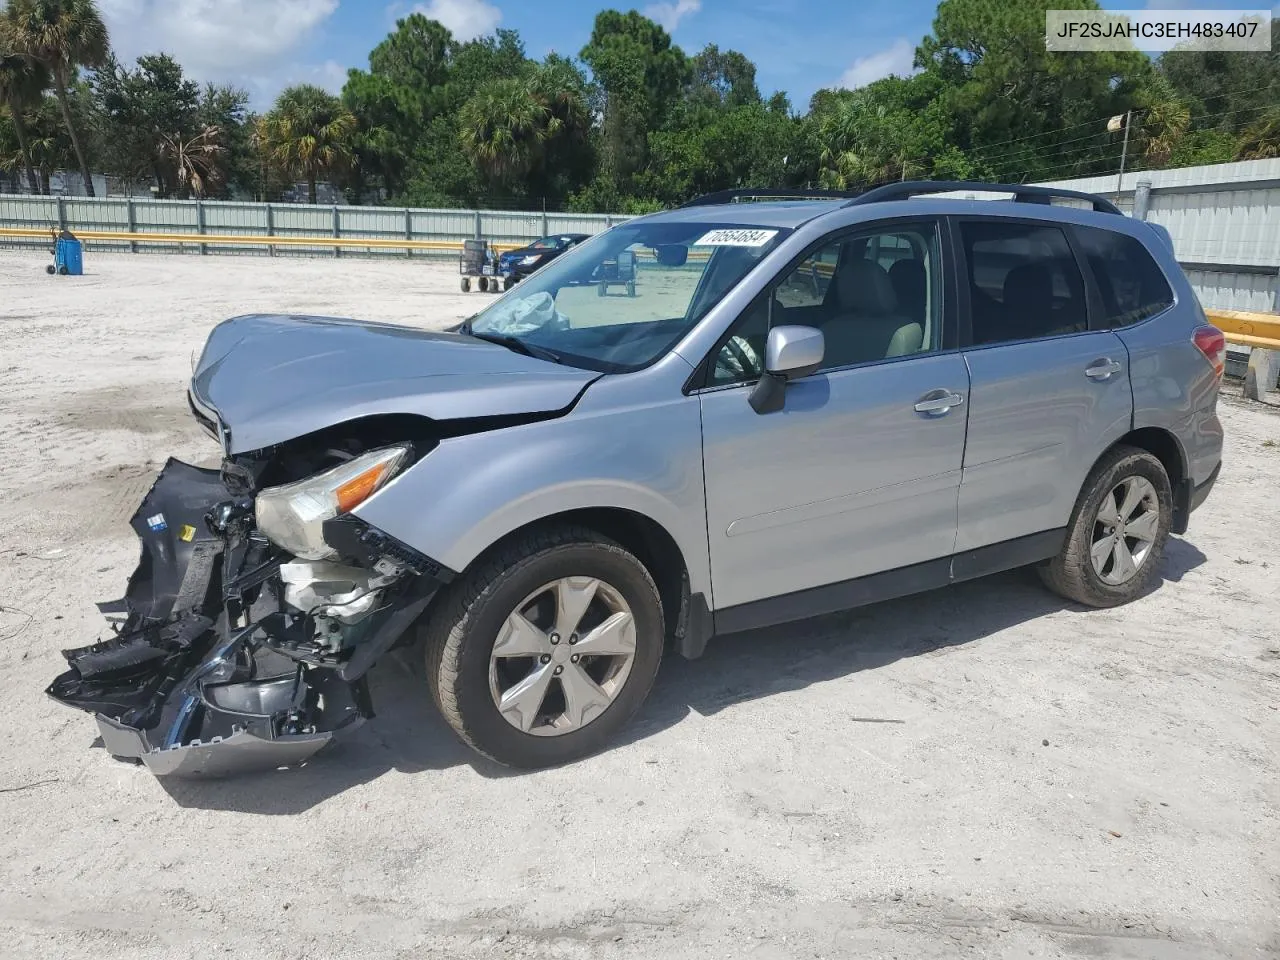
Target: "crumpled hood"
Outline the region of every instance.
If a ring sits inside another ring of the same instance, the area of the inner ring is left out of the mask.
[[[394,325],[313,316],[251,315],[226,320],[212,330],[190,383],[195,405],[216,416],[230,434],[229,453],[252,451],[346,421],[378,414],[414,414],[437,420],[543,413],[567,408],[598,373],[521,355],[507,348],[463,335],[423,331]]]

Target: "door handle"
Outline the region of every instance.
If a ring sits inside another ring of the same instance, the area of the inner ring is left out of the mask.
[[[922,397],[914,406],[915,411],[933,416],[942,416],[949,412],[951,408],[963,403],[965,399],[962,395],[943,390],[934,390]]]
[[[1107,380],[1114,374],[1121,370],[1121,364],[1109,358],[1100,358],[1092,363],[1085,371],[1085,375],[1091,379],[1099,381]]]

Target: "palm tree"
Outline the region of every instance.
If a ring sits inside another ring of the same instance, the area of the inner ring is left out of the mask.
[[[225,181],[224,159],[227,149],[221,142],[221,130],[216,126],[206,126],[195,137],[187,138],[180,134],[161,135],[158,150],[161,159],[171,165],[175,172],[180,196],[185,197],[191,194],[201,199],[211,190],[221,185]]]
[[[26,172],[32,194],[40,192],[35,170],[32,163],[24,115],[25,111],[39,102],[42,92],[49,85],[50,79],[48,72],[42,64],[13,50],[7,38],[4,21],[0,20],[0,103],[6,106],[11,117],[17,140],[22,164]]]
[[[509,184],[523,179],[536,166],[544,141],[557,130],[560,124],[543,97],[537,95],[528,82],[514,78],[502,78],[486,84],[462,105],[458,117],[459,134],[464,151],[477,168],[492,180]]]
[[[1273,107],[1261,115],[1242,132],[1237,152],[1237,158],[1241,160],[1254,160],[1280,157],[1280,109]]]
[[[9,0],[5,13],[9,40],[18,51],[44,64],[52,75],[54,89],[81,171],[87,195],[94,196],[93,184],[85,154],[73,120],[67,90],[78,67],[98,68],[107,60],[109,49],[107,31],[93,0]]]
[[[262,121],[256,137],[265,147],[264,156],[278,166],[307,179],[310,203],[317,203],[317,183],[320,178],[349,168],[355,161],[355,136],[357,121],[338,98],[317,87],[303,84],[286,89],[278,98],[274,108]]]

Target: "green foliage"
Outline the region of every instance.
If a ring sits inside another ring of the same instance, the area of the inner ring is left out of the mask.
[[[554,54],[532,59],[513,29],[459,43],[445,26],[418,12],[404,17],[370,53],[366,69],[350,69],[340,100],[315,87],[291,87],[265,116],[250,116],[243,90],[193,83],[173,58],[158,52],[125,67],[112,56],[93,0],[0,0],[0,168],[43,190],[53,169],[80,166],[152,181],[161,195],[222,196],[242,191],[273,198],[304,178],[312,200],[322,179],[341,187],[351,201],[440,206],[502,205],[637,213],[683,202],[697,193],[748,186],[863,188],[902,178],[1036,180],[1115,172],[1126,131],[1108,129],[1108,117],[1129,115],[1127,159],[1129,170],[1280,156],[1280,30],[1269,54],[1171,52],[1154,61],[1137,53],[1048,54],[1043,37],[1046,8],[1098,9],[1097,0],[941,0],[908,76],[885,77],[855,90],[820,89],[798,114],[782,90],[762,95],[751,59],[712,43],[688,56],[661,26],[636,11],[599,11],[577,59]]]
[[[681,91],[692,79],[692,69],[684,54],[662,27],[633,10],[625,13],[607,9],[597,14],[591,36],[579,55],[592,71],[596,86],[593,107],[603,118],[601,133],[601,172],[623,194],[628,193],[633,176],[648,165],[648,131],[660,129]]]
[[[302,84],[288,88],[280,94],[273,109],[260,123],[260,146],[269,164],[307,180],[309,203],[317,203],[317,182],[324,176],[345,172],[356,160],[356,119],[344,106],[340,99],[313,85]]]
[[[9,0],[4,12],[6,44],[14,50],[43,64],[51,73],[55,92],[88,195],[93,197],[94,189],[85,152],[75,124],[69,90],[78,67],[97,68],[104,65],[110,54],[107,31],[93,0]]]

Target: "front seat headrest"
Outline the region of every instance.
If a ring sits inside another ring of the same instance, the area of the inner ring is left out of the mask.
[[[886,271],[876,262],[858,258],[841,267],[836,279],[838,300],[844,310],[870,316],[884,316],[896,313],[898,306],[898,300],[892,283]]]

